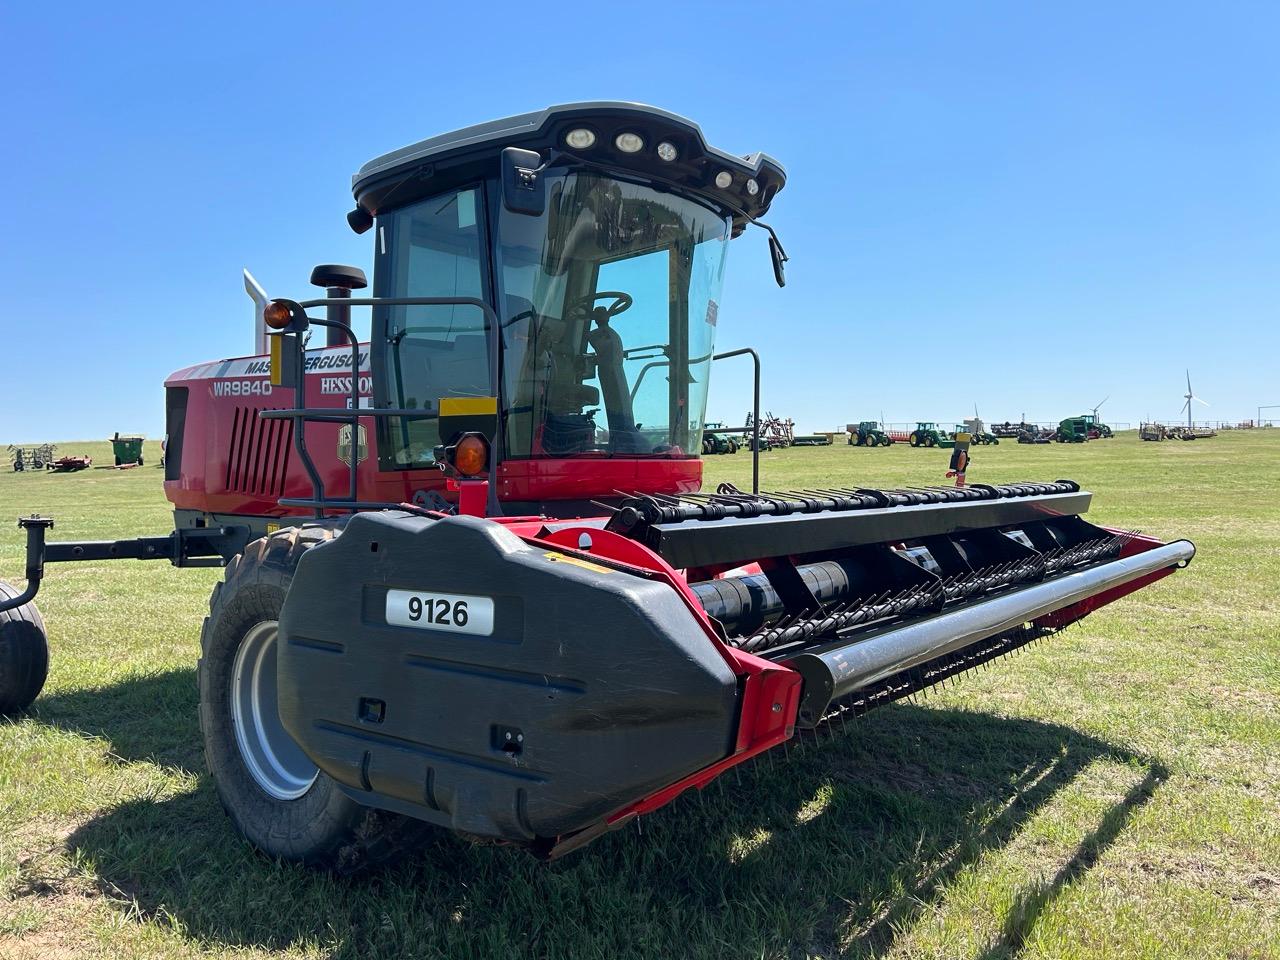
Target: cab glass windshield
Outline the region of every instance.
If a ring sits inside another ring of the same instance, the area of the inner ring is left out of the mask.
[[[500,212],[498,236],[498,274],[501,291],[506,457],[644,456],[669,457],[696,456],[699,450],[730,221],[705,205],[670,192],[580,169],[545,173],[547,207],[540,217]]]

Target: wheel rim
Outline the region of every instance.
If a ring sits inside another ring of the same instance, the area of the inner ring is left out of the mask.
[[[242,759],[249,773],[262,790],[276,799],[294,800],[306,793],[318,775],[318,770],[286,732],[279,718],[277,682],[276,643],[279,624],[275,621],[264,621],[249,629],[237,649],[231,677],[231,708],[234,731]]]

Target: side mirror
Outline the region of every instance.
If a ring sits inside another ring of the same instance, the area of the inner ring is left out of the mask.
[[[347,214],[347,221],[352,230],[358,234],[363,234],[373,226],[374,221],[372,216],[366,210],[358,206]]]
[[[508,146],[501,153],[501,188],[503,203],[506,209],[514,213],[539,217],[544,211],[546,205],[545,184],[541,177],[541,156],[536,152]]]
[[[785,264],[788,258],[776,237],[770,234],[769,245],[775,279],[779,287],[785,287]]]

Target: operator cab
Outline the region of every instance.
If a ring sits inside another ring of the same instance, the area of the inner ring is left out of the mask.
[[[408,147],[366,164],[353,180],[358,206],[348,217],[354,229],[375,231],[374,296],[381,298],[471,298],[491,305],[500,325],[497,341],[483,310],[473,304],[379,306],[374,309],[372,336],[374,406],[438,414],[441,400],[456,397],[497,397],[500,422],[497,455],[500,462],[585,459],[688,460],[698,458],[728,242],[764,213],[786,178],[781,166],[767,156],[736,157],[708,147],[695,123],[653,108],[629,104],[599,103],[564,106],[474,127]],[[446,442],[436,418],[383,417],[377,421],[380,470],[402,471],[431,467],[437,445]]]

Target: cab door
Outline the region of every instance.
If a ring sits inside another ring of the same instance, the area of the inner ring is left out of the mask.
[[[393,497],[392,488],[403,488],[405,498],[418,491],[443,488],[443,479],[434,466],[434,448],[441,443],[438,420],[440,400],[449,397],[493,397],[490,332],[484,311],[470,304],[378,307],[374,312],[372,347],[376,407],[422,410],[424,418],[378,418],[377,425],[379,484],[383,496]],[[377,222],[375,261],[375,295],[388,298],[424,297],[489,299],[489,268],[482,185],[477,184],[438,195],[382,217]]]

